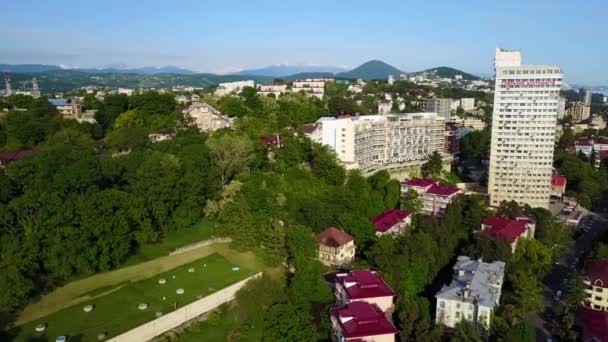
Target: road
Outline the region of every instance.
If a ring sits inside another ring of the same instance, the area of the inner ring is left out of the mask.
[[[582,233],[576,241],[572,249],[572,253],[559,260],[557,264],[554,264],[550,273],[543,281],[545,311],[539,315],[534,317],[534,323],[536,331],[537,341],[547,341],[549,337],[555,335],[550,332],[558,330],[548,318],[549,309],[553,306],[555,293],[559,290],[565,293],[567,279],[574,269],[578,270],[582,265],[585,255],[593,246],[594,241],[600,237],[608,228],[608,219],[600,215],[591,212],[579,225],[578,229],[582,228],[583,222],[588,222],[589,227],[587,231],[580,230]]]

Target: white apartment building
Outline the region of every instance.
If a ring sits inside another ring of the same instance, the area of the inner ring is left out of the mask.
[[[393,103],[391,100],[380,100],[378,103],[377,108],[378,106],[378,114],[385,115],[390,113],[392,109]]]
[[[218,96],[223,96],[234,93],[240,93],[244,87],[255,87],[255,82],[252,80],[246,80],[244,81],[239,81],[223,83],[218,84],[218,86],[214,94]]]
[[[490,197],[490,204],[496,206],[502,201],[514,201],[536,207],[548,208],[551,189],[551,178],[560,87],[563,76],[559,67],[539,65],[523,65],[520,51],[511,51],[497,48],[495,60],[496,81],[493,112],[488,190]]]
[[[442,288],[436,295],[436,323],[453,328],[462,320],[466,320],[475,326],[489,330],[491,325],[491,319],[494,309],[499,305],[505,269],[505,263],[501,261],[495,261],[491,263],[485,263],[480,260],[473,260],[466,256],[459,256],[453,268],[454,272],[451,284]]]
[[[430,98],[425,100],[424,105],[424,110],[427,112],[432,112],[436,113],[440,116],[446,118],[450,117],[451,110],[451,106],[453,101],[452,99],[436,98]]]
[[[287,89],[287,85],[258,85],[257,90],[258,95],[267,96],[273,94],[278,98],[281,94],[285,93]]]
[[[317,120],[317,126],[320,131],[315,134],[306,134],[314,141],[327,146],[336,152],[338,158],[348,169],[359,168],[365,174],[371,174],[377,171],[385,169],[392,173],[406,172],[418,169],[427,159],[429,155],[436,151],[442,153],[444,146],[444,118],[438,117],[436,113],[409,113],[401,114],[354,116],[324,117]]]
[[[461,98],[459,102],[461,108],[465,111],[467,111],[475,109],[475,98]]]
[[[129,96],[133,95],[134,91],[134,89],[124,86],[119,86],[118,89],[118,94],[124,94],[128,96]]]
[[[300,80],[296,80],[292,82],[292,88],[291,88],[293,92],[298,92],[302,91],[311,96],[315,96],[319,98],[323,98],[324,92],[325,82],[333,82],[335,79],[327,78],[310,78],[308,79]]]
[[[558,101],[558,119],[560,119],[564,117],[566,113],[566,99],[562,97],[560,97]]]

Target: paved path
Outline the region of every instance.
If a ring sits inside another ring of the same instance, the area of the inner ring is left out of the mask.
[[[258,270],[262,267],[256,260],[252,253],[238,253],[228,248],[228,243],[217,243],[211,245],[203,246],[180,254],[164,256],[153,260],[107,272],[98,274],[69,283],[44,296],[38,301],[30,304],[22,311],[16,323],[20,325],[76,304],[107,293],[103,292],[92,296],[84,295],[94,290],[106,287],[110,290],[112,286],[146,279],[199,259],[216,252],[230,260],[253,270]]]

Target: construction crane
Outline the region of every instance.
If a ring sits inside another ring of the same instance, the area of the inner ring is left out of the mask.
[[[11,82],[10,74],[7,72],[4,73],[5,87],[5,96],[7,96],[7,97],[12,95]]]

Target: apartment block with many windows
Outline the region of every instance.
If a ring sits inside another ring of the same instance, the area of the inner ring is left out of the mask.
[[[492,132],[488,189],[491,205],[499,205],[501,201],[515,201],[521,204],[528,204],[533,207],[548,208],[551,189],[551,178],[560,88],[563,76],[559,67],[553,66],[522,64],[521,52],[497,49],[495,60],[496,81],[492,122]]]

